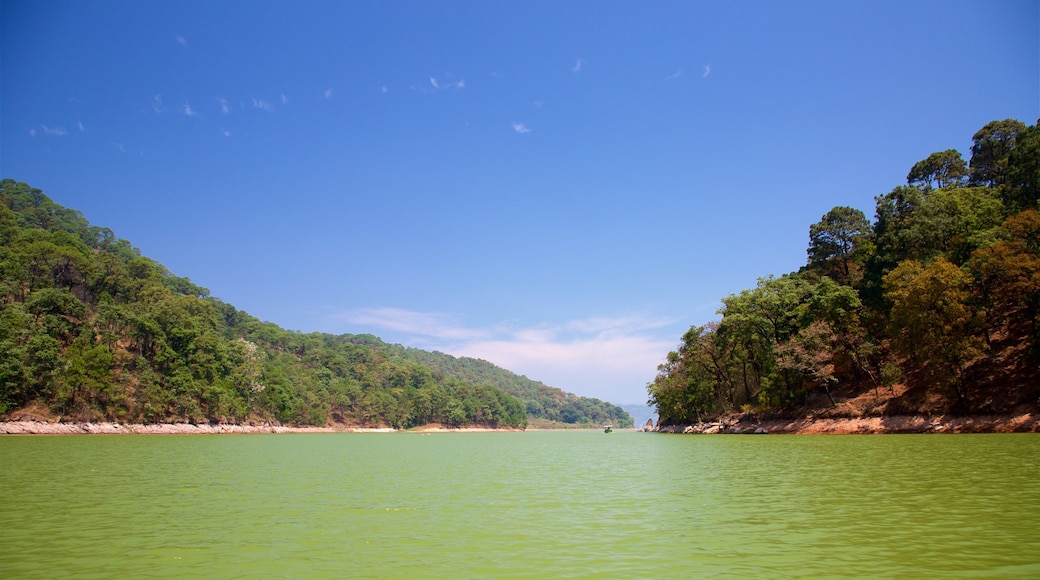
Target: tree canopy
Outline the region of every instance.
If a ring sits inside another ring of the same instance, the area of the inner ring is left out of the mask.
[[[288,331],[226,304],[187,278],[176,276],[109,230],[91,225],[79,212],[59,206],[39,190],[7,178],[0,187],[0,415],[24,408],[47,410],[67,420],[103,420],[153,422],[231,422],[268,421],[300,425],[348,424],[409,427],[432,423],[520,428],[532,417],[550,416],[575,422],[632,422],[625,411],[598,400],[578,397],[519,377],[483,361],[460,359],[387,344],[370,335],[334,335]]]
[[[647,389],[664,425],[703,420],[734,412],[790,414],[834,411],[840,402],[867,393],[877,394],[878,412],[1001,412],[1017,405],[1035,406],[1040,394],[1040,138],[1037,127],[1010,120],[990,122],[974,135],[970,164],[953,148],[933,153],[911,167],[905,184],[877,197],[873,224],[859,210],[837,205],[809,228],[808,261],[799,272],[762,278],[756,287],[722,299],[721,320],[690,329],[667,357]],[[891,397],[880,398],[883,387]]]

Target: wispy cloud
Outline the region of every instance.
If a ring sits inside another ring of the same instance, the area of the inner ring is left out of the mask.
[[[665,80],[673,80],[678,78],[682,76],[684,73],[683,69],[678,69],[678,70],[671,74],[666,77],[665,76]]]
[[[585,62],[583,58],[578,58],[575,63],[575,64],[572,68],[572,72],[578,73],[581,72],[583,66]]]
[[[273,111],[274,107],[270,102],[254,97],[252,101],[254,108],[263,110],[268,112]]]
[[[42,131],[45,135],[54,136],[63,136],[67,135],[68,131],[65,127],[61,126],[52,127],[47,125],[41,125],[40,127]]]
[[[180,45],[184,47],[188,47],[188,43],[185,37],[177,34],[176,38],[176,42]]]
[[[81,121],[77,121],[77,127],[80,132],[86,132],[86,130],[87,130],[85,126]]]
[[[432,91],[436,92],[436,91],[452,89],[463,89],[466,85],[464,79],[452,80],[439,79],[430,75],[429,79],[429,83]]]
[[[32,136],[33,138],[37,137],[37,132],[35,128],[31,128],[27,131],[31,138]]]
[[[414,346],[485,360],[528,377],[568,391],[621,403],[640,402],[646,399],[645,384],[654,378],[657,366],[675,346],[669,327],[676,321],[635,314],[612,317],[594,317],[520,328],[505,323],[491,327],[470,327],[460,323],[459,317],[441,313],[427,313],[395,308],[363,309],[341,314],[338,320],[374,331],[388,331],[405,335]],[[669,338],[658,337],[663,331]]]
[[[225,137],[231,137],[231,132],[227,130],[221,129],[221,134]]]
[[[381,93],[385,93],[384,94],[389,92],[387,85],[383,84],[385,85],[381,85],[380,90]]]
[[[182,108],[182,113],[187,116],[192,117],[198,117],[198,112],[191,108],[190,104],[185,103]]]
[[[326,99],[330,99],[333,97],[334,89],[332,88],[327,88],[323,93],[323,97]]]
[[[289,101],[288,97],[283,93],[280,96],[281,101],[282,105],[286,105]]]
[[[529,133],[531,131],[524,123],[520,122],[515,122],[512,126],[515,132],[522,134]]]
[[[706,78],[711,74],[712,70],[712,66],[709,62],[708,64],[704,65],[702,76],[702,78]]]
[[[220,105],[220,110],[221,114],[226,115],[230,113],[230,107],[229,103],[226,99],[222,98],[217,98]]]
[[[163,102],[161,94],[157,94],[153,96],[152,107],[155,113],[161,113],[165,112],[165,108]]]
[[[490,338],[485,331],[465,328],[457,323],[454,317],[441,313],[427,313],[389,307],[356,310],[344,313],[337,317],[349,323],[391,330],[429,338],[459,340],[474,340]]]

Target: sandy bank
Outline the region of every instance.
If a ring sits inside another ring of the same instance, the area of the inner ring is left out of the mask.
[[[61,435],[84,434],[244,434],[267,433],[329,433],[333,432],[354,433],[394,433],[400,430],[390,427],[366,427],[342,425],[327,427],[308,426],[304,427],[291,427],[272,424],[250,425],[220,424],[215,425],[178,423],[174,424],[126,424],[110,422],[82,423],[64,423],[35,420],[19,420],[15,421],[0,422],[0,435]],[[449,428],[436,424],[410,430],[406,432],[430,433],[439,432],[482,432],[515,431],[517,429],[497,429],[478,427]]]
[[[1040,432],[1040,416],[1030,413],[1018,415],[942,416],[886,416],[843,418],[821,418],[807,417],[796,419],[785,419],[756,421],[752,419],[736,418],[715,422],[663,427],[656,430],[661,432],[697,434],[752,434],[756,433],[787,434],[873,434],[896,433],[1007,433]]]
[[[173,424],[126,424],[106,422],[90,423],[63,423],[28,420],[0,422],[0,434],[15,435],[58,435],[81,434],[242,434],[265,433],[308,433],[331,432],[391,432],[396,430],[389,428],[369,428],[340,426],[336,427],[290,427],[272,424],[250,425],[218,424],[214,425],[181,423]]]

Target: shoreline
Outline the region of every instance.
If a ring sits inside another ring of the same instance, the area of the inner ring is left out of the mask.
[[[748,418],[734,417],[714,422],[656,427],[653,432],[687,434],[912,434],[937,433],[1040,433],[1040,416],[1031,412],[1017,415],[937,416],[878,416],[843,418],[819,418],[811,416],[793,419],[770,419],[756,420]]]
[[[435,433],[519,431],[515,429],[501,429],[478,427],[447,428],[439,425],[433,425],[408,429],[397,429],[390,427],[368,427],[344,425],[291,427],[267,423],[257,425],[169,423],[155,424],[127,424],[111,422],[65,423],[32,420],[0,421],[0,435],[80,435],[187,434],[251,434],[274,433]]]

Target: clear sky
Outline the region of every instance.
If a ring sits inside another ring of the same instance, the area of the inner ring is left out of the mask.
[[[990,120],[1012,118],[1031,124],[1040,116],[1040,9],[1035,1],[580,1],[137,1],[2,0],[0,49],[0,176],[26,182],[138,246],[147,255],[255,316],[293,330],[374,334],[389,342],[483,359],[565,390],[618,403],[643,402],[657,367],[690,325],[716,320],[721,297],[752,287],[761,276],[791,272],[805,263],[809,226],[835,205],[851,205],[873,217],[874,197],[904,182],[910,166],[933,152],[956,147],[968,158],[972,134]]]

